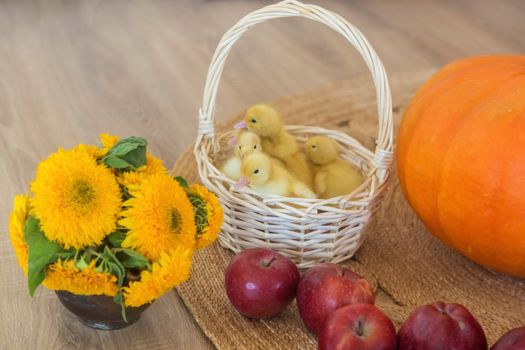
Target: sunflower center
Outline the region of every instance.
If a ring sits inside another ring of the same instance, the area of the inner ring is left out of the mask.
[[[84,207],[92,203],[95,197],[95,191],[92,186],[92,185],[87,182],[83,180],[76,180],[72,185],[70,192],[70,201],[80,206]]]
[[[178,210],[174,208],[172,208],[170,212],[170,228],[172,232],[176,233],[180,233],[182,219],[180,214]]]

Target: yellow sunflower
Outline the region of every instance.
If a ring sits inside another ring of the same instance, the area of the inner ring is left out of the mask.
[[[102,165],[97,164],[96,160],[84,150],[76,148],[69,151],[60,150],[52,155],[38,166],[36,177],[31,186],[34,196],[32,203],[36,216],[40,219],[41,228],[48,239],[56,241],[63,245],[66,249],[72,247],[79,249],[89,245],[98,245],[110,233],[116,228],[117,216],[121,209],[121,193],[117,182],[111,170]]]
[[[92,146],[94,145],[79,144],[73,148],[80,151],[85,151],[95,158],[103,158],[108,152],[118,141],[118,137],[113,135],[105,134],[100,134],[100,140],[102,147]]]
[[[118,143],[119,139],[117,136],[112,135],[105,133],[107,134],[101,134],[99,135],[102,146],[101,148],[97,148],[97,150],[95,154],[97,158],[101,158],[104,157],[113,146]]]
[[[192,249],[187,247],[179,247],[174,250],[161,253],[158,261],[153,263],[151,271],[143,271],[140,276],[140,280],[135,282],[130,282],[129,286],[124,288],[124,301],[126,306],[131,307],[137,307],[151,302],[189,278],[191,267]]]
[[[134,171],[127,171],[123,172],[119,175],[117,179],[120,184],[128,188],[133,188],[138,185],[148,177],[152,175],[160,173],[165,174],[167,173],[167,169],[164,166],[162,160],[159,159],[153,156],[148,152],[146,154],[147,165],[141,167]]]
[[[207,246],[214,242],[217,238],[223,221],[223,210],[216,196],[205,187],[199,184],[192,184],[188,190],[188,194],[190,201],[194,207],[197,232],[196,233],[196,248],[202,248]]]
[[[74,149],[82,152],[86,152],[91,156],[95,158],[99,157],[98,156],[99,150],[100,149],[95,146],[83,144],[80,144],[74,147]]]
[[[143,181],[136,189],[130,190],[130,194],[134,197],[123,203],[128,208],[122,214],[123,218],[118,222],[129,230],[122,244],[123,247],[134,249],[149,259],[154,261],[159,259],[162,251],[171,250],[179,246],[194,247],[196,230],[194,220],[193,208],[185,192],[175,179],[166,174],[153,174]]]
[[[46,277],[43,283],[48,289],[57,290],[65,290],[78,295],[101,295],[114,296],[118,291],[117,278],[113,275],[96,271],[94,260],[89,264],[87,268],[81,270],[76,267],[74,260],[67,260],[65,261],[59,260],[49,266],[46,273]]]
[[[9,220],[9,234],[10,240],[16,254],[19,264],[25,275],[27,275],[28,261],[28,248],[24,238],[24,231],[25,223],[30,211],[30,200],[28,195],[17,195],[14,199],[14,207]]]

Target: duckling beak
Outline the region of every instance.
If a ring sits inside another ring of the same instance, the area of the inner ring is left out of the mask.
[[[247,177],[243,176],[234,184],[234,188],[237,189],[243,188],[247,186],[248,186],[249,182]]]
[[[242,122],[239,122],[234,125],[234,129],[246,129],[247,127],[247,125],[245,121],[240,121]]]

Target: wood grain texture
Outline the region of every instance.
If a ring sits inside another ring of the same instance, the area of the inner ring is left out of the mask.
[[[150,141],[152,151],[171,165],[196,136],[196,117],[208,64],[218,39],[240,16],[271,2],[230,0],[218,1],[187,0],[173,1],[96,1],[28,1],[0,0],[0,232],[5,232],[13,195],[26,190],[38,161],[60,146],[68,147],[81,142],[95,142],[99,132],[146,136]],[[498,53],[523,53],[525,3],[519,0],[410,1],[370,0],[342,1],[314,1],[339,13],[361,29],[378,52],[388,72],[430,68],[467,55]],[[0,236],[0,349],[165,349],[205,349],[211,346],[174,292],[160,299],[145,313],[141,321],[128,329],[114,332],[97,332],[81,326],[58,302],[54,294],[43,289],[31,300],[26,292],[26,284],[6,235]],[[248,33],[238,44],[228,61],[219,95],[218,118],[222,119],[237,113],[247,105],[308,89],[336,80],[366,75],[366,68],[357,55],[340,37],[318,24],[299,19],[286,19],[263,24]]]

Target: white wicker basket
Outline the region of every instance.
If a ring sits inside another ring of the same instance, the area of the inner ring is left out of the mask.
[[[337,14],[317,6],[291,0],[264,7],[247,15],[237,23],[221,38],[210,65],[204,90],[203,105],[199,112],[199,131],[194,151],[200,177],[204,185],[217,194],[224,209],[225,217],[219,241],[221,245],[236,252],[250,247],[265,247],[276,250],[292,259],[301,267],[309,267],[321,261],[340,262],[352,256],[359,248],[363,240],[363,233],[381,199],[388,181],[393,155],[393,129],[391,95],[384,67],[374,50],[359,30]],[[252,26],[270,19],[293,16],[305,17],[324,24],[341,34],[358,50],[372,74],[377,96],[379,131],[375,153],[367,149],[356,140],[342,132],[309,126],[286,126],[287,130],[301,140],[316,134],[326,135],[338,141],[341,147],[341,156],[359,167],[368,178],[362,185],[349,195],[323,200],[271,196],[263,197],[248,188],[234,189],[234,181],[227,178],[213,163],[232,150],[227,141],[233,135],[233,131],[216,135],[214,115],[218,88],[225,61],[233,45]]]

